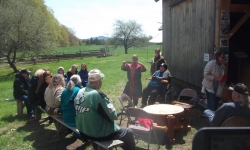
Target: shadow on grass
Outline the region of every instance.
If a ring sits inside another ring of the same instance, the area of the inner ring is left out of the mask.
[[[16,116],[10,115],[6,116],[5,116],[1,118],[1,121],[3,121],[11,123],[15,121],[28,121],[28,117],[25,115],[20,116],[14,115]]]

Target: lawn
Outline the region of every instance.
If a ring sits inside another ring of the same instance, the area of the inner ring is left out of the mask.
[[[0,68],[0,80],[1,84],[0,89],[0,98],[2,102],[0,106],[0,150],[23,149],[65,149],[67,145],[74,143],[73,147],[78,145],[80,141],[69,139],[63,142],[49,143],[56,139],[56,132],[54,124],[48,124],[48,120],[43,119],[47,117],[45,113],[40,121],[28,120],[25,116],[21,117],[16,116],[16,102],[5,102],[5,99],[13,97],[13,86],[14,74],[12,69],[7,66]],[[81,63],[86,63],[88,70],[95,68],[100,69],[105,75],[103,82],[102,91],[107,94],[111,101],[115,106],[117,111],[120,112],[121,108],[118,98],[123,91],[125,84],[127,80],[126,73],[120,69],[122,61],[131,61],[132,54],[137,54],[139,58],[139,62],[143,63],[148,71],[142,74],[143,89],[147,85],[148,81],[144,79],[150,76],[149,70],[150,66],[150,61],[154,54],[154,49],[160,46],[158,45],[153,45],[143,48],[133,48],[129,49],[128,54],[124,54],[124,51],[121,47],[111,51],[116,55],[104,58],[100,58],[92,57],[80,59],[62,60],[55,62],[39,63],[35,65],[29,64],[18,64],[17,68],[19,69],[27,67],[33,73],[40,68],[46,68],[54,74],[59,66],[63,66],[66,71],[74,64],[76,64],[80,67]],[[159,136],[162,142],[160,149],[191,149],[193,136],[200,127],[204,126],[204,120],[198,118],[197,120],[193,117],[190,123],[192,127],[190,131],[177,130],[176,135],[176,144],[172,145],[165,142],[165,133],[159,132]],[[81,50],[92,50],[101,48],[105,46],[97,46],[91,47],[79,46],[75,47],[60,48],[55,51],[61,52],[65,52]],[[136,146],[139,149],[147,149],[147,142],[140,139]],[[157,144],[154,143],[150,145],[151,149],[157,149]],[[91,146],[85,145],[80,148],[91,149]],[[125,127],[126,120],[121,124]],[[139,101],[139,107],[140,105],[140,99]]]

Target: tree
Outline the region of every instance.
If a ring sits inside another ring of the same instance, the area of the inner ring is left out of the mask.
[[[114,24],[113,34],[110,39],[109,41],[111,46],[112,45],[116,47],[120,45],[122,45],[123,46],[125,50],[125,54],[127,54],[130,47],[136,46],[137,42],[143,37],[144,39],[145,35],[143,33],[141,26],[141,25],[132,20],[128,21],[129,22],[124,22],[120,20],[116,20],[116,21]]]
[[[0,55],[6,57],[9,64],[11,68],[13,68],[14,72],[18,72],[15,64],[17,57],[17,55],[21,55],[27,52],[31,51],[38,52],[47,49],[49,49],[56,46],[58,38],[57,29],[58,31],[57,19],[56,21],[54,17],[44,4],[44,0],[24,0],[20,1],[12,0],[2,0],[0,3]]]

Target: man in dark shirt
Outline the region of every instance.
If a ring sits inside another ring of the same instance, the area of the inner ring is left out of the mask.
[[[155,73],[155,71],[159,70],[160,66],[160,64],[164,63],[167,64],[165,59],[162,55],[161,57],[160,50],[159,49],[155,49],[155,57],[152,58],[151,66],[150,71],[151,75]]]
[[[209,109],[204,111],[205,115],[208,116],[209,120],[209,124],[212,126],[221,126],[225,120],[231,117],[235,116],[239,116],[250,117],[249,100],[249,93],[248,89],[244,84],[240,83],[239,83],[233,87],[228,88],[231,90],[233,90],[232,95],[232,100],[233,98],[234,102],[225,103],[217,110],[215,112]]]
[[[33,111],[32,107],[31,106],[28,102],[28,91],[29,79],[29,75],[30,71],[27,69],[21,69],[19,73],[15,75],[17,76],[16,77],[13,85],[13,94],[15,99],[18,99],[24,101],[25,107],[26,105],[27,113],[28,117],[33,118],[34,118]]]

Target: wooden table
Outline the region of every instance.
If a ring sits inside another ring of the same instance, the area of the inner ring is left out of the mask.
[[[175,143],[174,133],[175,129],[183,128],[187,128],[190,129],[190,127],[188,124],[188,119],[186,119],[187,117],[184,108],[180,106],[168,104],[157,104],[153,105],[148,105],[142,109],[149,113],[153,120],[160,126],[167,126],[168,128],[167,135],[168,139],[171,144]]]

